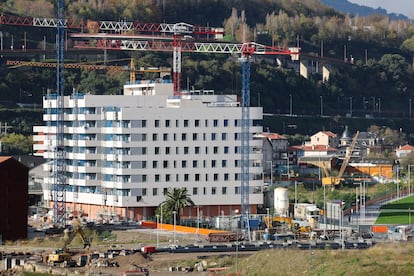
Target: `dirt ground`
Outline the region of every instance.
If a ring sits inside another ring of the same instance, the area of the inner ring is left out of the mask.
[[[156,253],[147,258],[139,253],[124,256],[120,255],[108,260],[111,263],[117,263],[119,266],[110,267],[102,265],[103,261],[92,260],[90,264],[81,268],[62,269],[57,267],[53,269],[53,275],[61,274],[74,275],[119,275],[123,272],[137,269],[137,267],[142,267],[148,269],[151,275],[183,275],[188,273],[175,271],[171,273],[170,269],[179,267],[182,268],[189,267],[193,268],[196,262],[212,263],[216,261],[218,253],[202,253]],[[145,245],[156,246],[158,241],[159,247],[166,247],[173,244],[174,234],[167,231],[157,231],[153,229],[136,229],[132,230],[112,231],[115,240],[105,244],[100,243],[96,244],[92,241],[91,247],[87,252],[81,248],[71,248],[71,252],[76,252],[72,260],[79,260],[80,255],[86,253],[94,253],[105,252],[109,249],[139,249]],[[17,244],[11,244],[0,246],[0,251],[11,252],[43,252],[45,254],[59,248],[59,237],[56,242],[42,242],[37,246],[30,245],[30,241],[27,243]],[[198,243],[208,243],[203,236],[197,236],[190,234],[176,232],[175,237],[176,243],[180,245],[186,245]],[[39,265],[38,271],[50,271],[50,267]],[[193,272],[192,275],[210,275],[210,272]]]
[[[189,263],[193,263],[197,261],[202,262],[198,257],[203,256],[203,260],[209,261],[208,257],[205,260],[205,256],[216,256],[218,253],[156,253],[147,258],[146,259],[142,254],[137,254],[122,256],[117,256],[112,260],[119,264],[119,267],[102,268],[96,267],[97,268],[90,267],[88,268],[91,273],[106,273],[109,275],[120,275],[121,272],[128,270],[134,270],[137,266],[149,269],[151,275],[178,275],[185,274],[176,271],[172,272],[168,271],[173,267],[186,267]],[[156,230],[134,230],[132,231],[113,231],[113,233],[116,237],[116,249],[136,249],[146,245],[156,245],[157,235]],[[178,244],[183,245],[193,244],[205,240],[205,237],[196,237],[196,236],[183,233],[176,233],[176,240]],[[173,233],[160,231],[158,234],[158,238],[160,247],[171,245],[173,242]],[[208,275],[211,273],[205,272],[194,272],[193,275]]]

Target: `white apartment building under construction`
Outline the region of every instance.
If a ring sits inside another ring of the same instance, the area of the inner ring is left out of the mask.
[[[177,188],[186,187],[190,196],[204,216],[211,216],[235,214],[240,210],[241,196],[241,129],[242,108],[235,95],[216,95],[210,91],[193,92],[178,96],[173,96],[172,83],[147,81],[142,81],[136,84],[124,86],[124,95],[92,95],[76,93],[64,97],[64,142],[66,150],[66,166],[67,176],[66,209],[73,211],[81,211],[88,214],[89,218],[97,218],[103,214],[113,214],[135,220],[151,217],[159,204],[165,200],[164,192],[170,187]],[[258,205],[263,204],[262,153],[262,140],[253,140],[253,135],[262,132],[262,126],[256,126],[256,122],[262,121],[262,108],[252,107],[250,111],[250,128],[249,201],[252,214],[256,211]],[[49,93],[43,100],[45,126],[34,126],[35,151],[46,159],[53,159],[56,140],[57,96]],[[50,177],[45,178],[44,197],[52,207],[54,174],[50,172]],[[195,216],[196,212],[193,208],[187,208],[184,212],[184,216]],[[52,171],[53,165],[44,165],[45,171]]]

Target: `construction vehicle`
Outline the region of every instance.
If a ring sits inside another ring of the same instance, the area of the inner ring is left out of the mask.
[[[240,232],[226,232],[224,233],[209,233],[207,239],[210,242],[226,242],[239,241],[243,241],[245,237],[244,238],[244,234]]]
[[[327,170],[326,170],[322,167],[324,170],[325,177],[322,178],[322,185],[329,185],[333,187],[340,184],[344,181],[343,175],[349,162],[351,156],[357,141],[359,133],[359,131],[357,131],[353,139],[344,159],[340,168],[339,172],[337,176],[331,176]]]
[[[310,233],[312,229],[309,225],[302,225],[296,222],[290,217],[283,217],[277,216],[273,217],[265,216],[264,219],[267,229],[268,233],[272,235],[276,233],[278,229],[282,229],[285,225],[287,227],[284,230],[292,232],[296,235],[301,235]]]
[[[315,224],[319,221],[320,214],[320,210],[315,204],[305,203],[296,203],[294,206],[294,218],[295,220],[304,221],[310,225],[311,227],[315,228]]]
[[[44,262],[51,266],[53,266],[58,263],[60,263],[62,267],[72,266],[76,266],[76,261],[73,260],[68,247],[71,242],[72,242],[76,235],[79,235],[83,243],[84,248],[90,248],[90,239],[86,235],[83,230],[79,221],[77,220],[73,222],[71,230],[65,228],[64,235],[64,243],[61,249],[56,250],[46,256]]]

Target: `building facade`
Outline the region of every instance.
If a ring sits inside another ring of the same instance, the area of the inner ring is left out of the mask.
[[[236,95],[215,95],[210,91],[200,91],[174,97],[171,83],[147,81],[124,87],[124,95],[85,95],[77,93],[64,98],[65,114],[64,140],[66,152],[67,185],[66,202],[67,209],[87,213],[90,218],[96,218],[103,215],[115,215],[130,219],[144,219],[153,216],[157,206],[165,200],[164,192],[169,188],[186,188],[191,198],[205,216],[211,216],[233,214],[240,210],[241,196],[241,125],[242,111]],[[255,213],[256,206],[263,203],[262,154],[262,141],[252,139],[253,135],[262,132],[262,126],[255,126],[256,121],[262,121],[262,108],[250,107],[249,196],[250,210]],[[43,102],[45,112],[44,117],[45,125],[34,127],[36,145],[34,149],[45,158],[53,160],[56,141],[57,95],[48,95]],[[44,194],[46,200],[53,201],[51,189],[54,180],[52,172],[45,180],[46,184]],[[195,216],[194,208],[184,209],[184,216]],[[45,165],[45,171],[51,171],[50,165]]]
[[[0,157],[0,177],[1,181],[0,190],[0,235],[2,241],[10,240],[27,239],[28,205],[28,168],[20,162],[13,158],[4,156],[5,157]]]

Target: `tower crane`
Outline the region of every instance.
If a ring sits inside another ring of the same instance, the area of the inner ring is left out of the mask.
[[[173,52],[173,71],[174,95],[180,96],[181,52],[237,54],[241,56],[240,60],[242,64],[242,104],[241,133],[241,204],[242,218],[247,219],[246,213],[249,213],[249,165],[250,89],[250,61],[252,55],[290,55],[293,60],[298,60],[300,49],[296,48],[285,49],[266,46],[254,42],[240,43],[202,42],[187,41],[186,36],[198,36],[223,35],[223,30],[207,27],[199,27],[184,23],[168,24],[126,22],[98,21],[96,30],[103,32],[79,33],[71,34],[72,39],[79,40],[74,42],[74,48],[85,49],[151,51],[162,51]],[[64,171],[64,163],[65,157],[63,143],[63,84],[63,66],[64,27],[70,27],[83,29],[84,23],[70,25],[69,21],[63,20],[64,11],[63,0],[58,0],[58,13],[57,20],[50,20],[38,18],[31,20],[12,20],[8,18],[0,17],[0,24],[10,24],[52,27],[56,26],[57,32],[57,92],[59,96],[58,104],[57,139],[55,162],[55,183],[54,187],[55,197],[55,221],[59,221],[65,211],[64,198],[64,186],[66,182]],[[128,34],[132,30],[138,34]],[[24,24],[19,23],[24,21]]]
[[[145,51],[173,51],[173,71],[174,95],[180,96],[181,52],[209,53],[217,53],[239,55],[242,66],[242,94],[241,143],[241,218],[245,228],[248,228],[247,219],[250,212],[249,197],[249,156],[250,146],[249,147],[250,136],[250,63],[252,55],[290,55],[293,60],[298,60],[299,54],[299,48],[294,48],[286,49],[267,46],[253,42],[242,43],[198,42],[184,40],[181,32],[178,25],[172,38],[164,36],[158,40],[156,36],[151,39],[144,39],[141,35],[135,39],[132,35],[105,34],[105,39],[102,39],[102,34],[72,34],[71,37],[84,39],[88,37],[95,40],[93,44],[86,40],[75,41],[75,48],[88,48],[118,50]]]
[[[56,69],[56,82],[57,104],[56,136],[56,143],[54,153],[54,167],[53,171],[54,175],[53,191],[54,213],[54,225],[66,225],[66,153],[64,143],[64,52],[65,30],[64,13],[65,9],[64,4],[65,0],[58,0],[57,3],[56,37],[56,58],[57,62]]]

